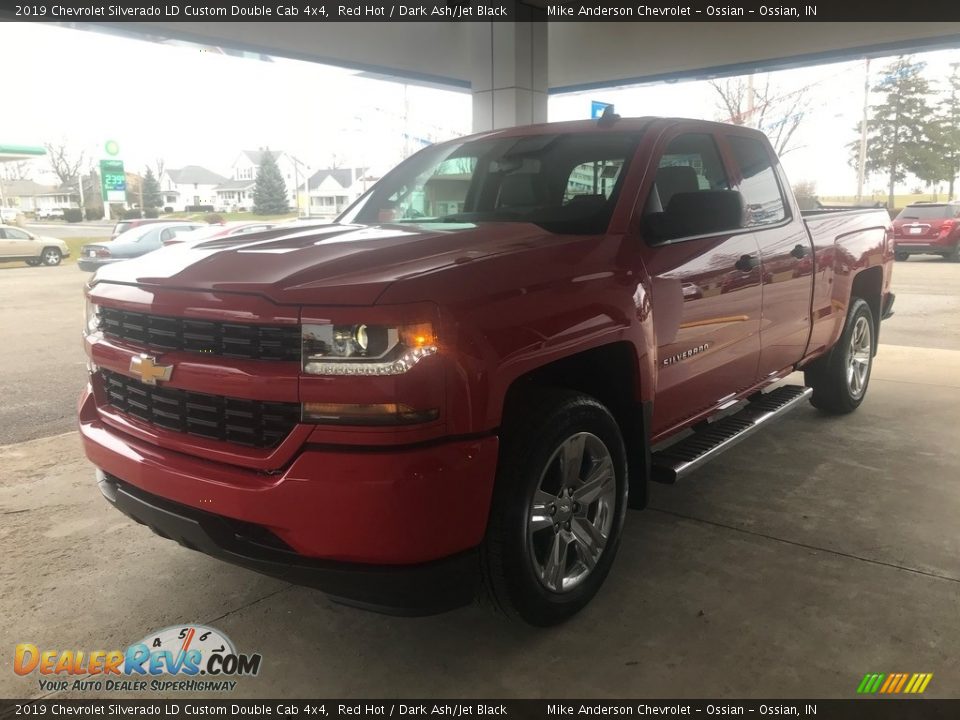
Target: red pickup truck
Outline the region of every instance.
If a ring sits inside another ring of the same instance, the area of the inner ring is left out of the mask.
[[[496,606],[533,624],[550,625],[573,615],[595,595],[613,563],[629,507],[644,507],[648,481],[675,481],[806,398],[827,413],[850,413],[864,400],[882,317],[890,315],[893,248],[885,210],[801,214],[769,141],[756,130],[702,121],[608,116],[604,120],[510,128],[435,145],[402,162],[330,225],[301,226],[168,248],[99,270],[89,285],[84,339],[91,379],[79,403],[80,431],[104,496],[120,510],[165,537],[230,562],[316,588],[348,604],[405,614],[437,612],[470,602],[483,589]],[[805,387],[779,382],[798,368],[805,372]]]

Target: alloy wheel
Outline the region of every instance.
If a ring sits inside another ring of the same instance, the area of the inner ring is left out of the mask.
[[[862,315],[856,320],[851,337],[847,360],[847,380],[849,391],[854,398],[859,399],[864,393],[869,373],[872,354],[872,341],[870,325],[867,318]]]
[[[601,439],[591,433],[581,432],[570,436],[554,451],[542,473],[528,514],[527,535],[534,572],[543,586],[554,592],[563,593],[571,591],[585,580],[596,566],[610,536],[616,507],[616,481],[614,463],[610,452]]]

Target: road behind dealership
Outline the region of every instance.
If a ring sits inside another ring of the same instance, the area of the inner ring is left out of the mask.
[[[584,612],[562,627],[544,631],[511,625],[478,606],[423,620],[391,618],[335,605],[319,594],[220,563],[161,539],[111,509],[100,497],[72,426],[75,400],[85,374],[79,337],[83,274],[74,267],[0,269],[1,336],[0,373],[0,542],[5,549],[0,571],[0,627],[7,628],[0,650],[7,668],[14,643],[31,641],[47,649],[111,649],[125,646],[164,626],[191,622],[212,625],[226,633],[242,652],[261,652],[264,658],[261,676],[243,680],[232,697],[334,696],[367,697],[672,697],[852,697],[865,672],[934,672],[927,696],[953,696],[960,684],[955,652],[960,643],[960,538],[955,530],[960,511],[960,444],[956,443],[960,397],[960,265],[918,258],[895,266],[896,316],[884,324],[869,397],[855,415],[828,419],[806,405],[676,486],[653,486],[651,509],[629,513],[621,553],[602,592]],[[35,676],[22,677],[0,672],[0,696],[42,696]]]

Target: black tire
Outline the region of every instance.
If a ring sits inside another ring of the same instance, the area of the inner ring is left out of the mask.
[[[593,398],[570,390],[541,390],[519,397],[505,411],[497,476],[486,538],[481,548],[481,562],[486,594],[498,610],[536,626],[551,626],[564,621],[582,609],[594,597],[607,576],[619,546],[627,504],[627,474],[626,453],[618,425],[608,410]],[[571,458],[580,439],[584,441],[581,459],[574,472],[578,479],[565,484],[562,477],[563,462],[558,455],[563,447],[571,448]],[[560,591],[549,588],[548,566],[568,568],[574,577],[561,576]],[[589,484],[604,491],[592,500],[580,478],[589,478],[592,473],[607,480]],[[535,495],[551,497],[558,486],[557,495],[538,515],[534,508]],[[596,542],[601,549],[595,555],[590,553],[592,570],[586,560],[587,542]],[[608,526],[604,542],[602,529],[594,536],[584,524]],[[550,563],[550,552],[560,547],[555,556],[564,555],[560,563]],[[566,495],[564,489],[575,486],[580,495]],[[573,572],[582,567],[580,577]]]
[[[960,242],[959,240],[951,253],[945,255],[944,257],[947,261],[954,262],[960,262]]]
[[[62,259],[61,251],[55,247],[47,247],[43,249],[40,258],[40,262],[47,266],[55,266],[59,265]]]
[[[876,334],[874,316],[868,304],[861,298],[853,297],[842,333],[833,349],[825,356],[812,363],[805,371],[805,384],[814,389],[810,401],[814,407],[831,414],[846,414],[855,410],[862,402],[867,392],[876,346]],[[868,335],[866,340],[859,334],[862,328],[866,328]],[[860,372],[865,360],[865,373]],[[865,352],[864,344],[870,348]],[[856,332],[857,342],[853,343]]]
[[[34,267],[40,265],[40,261],[41,262],[39,258],[29,258],[25,260],[25,261],[28,266]]]
[[[902,262],[909,260],[909,253],[903,252],[895,252],[895,260]]]

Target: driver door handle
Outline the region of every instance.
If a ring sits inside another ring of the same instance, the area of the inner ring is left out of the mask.
[[[745,254],[740,257],[735,264],[735,268],[743,272],[749,272],[758,267],[759,263],[757,257],[752,255],[747,255]]]

